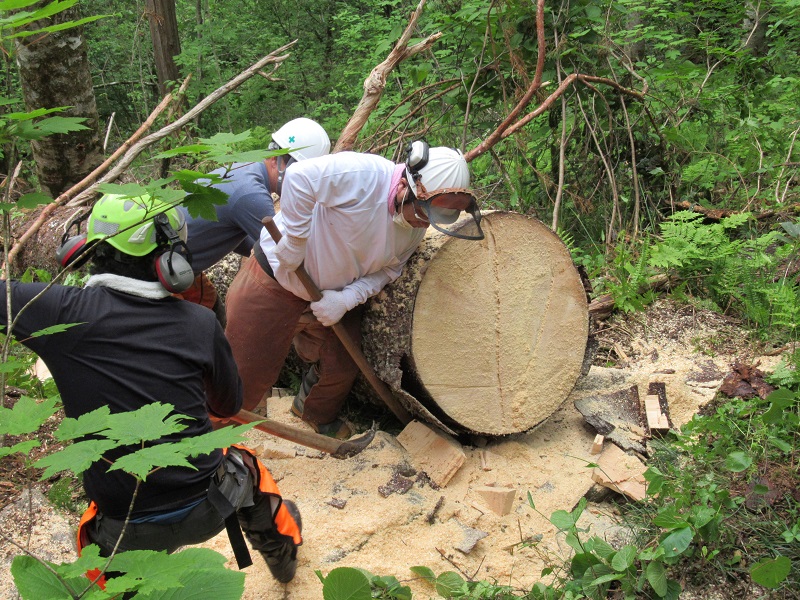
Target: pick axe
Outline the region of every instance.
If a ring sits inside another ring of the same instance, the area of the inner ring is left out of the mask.
[[[388,386],[379,378],[359,347],[352,339],[342,323],[337,321],[331,327],[353,360],[357,365],[374,390],[385,404],[404,425],[408,424],[412,418],[405,408],[396,400]],[[313,301],[319,301],[322,297],[322,293],[316,284],[310,277],[301,263],[295,272]],[[272,217],[268,216],[261,221],[276,244],[280,241],[282,235]]]
[[[263,417],[255,413],[245,410],[240,410],[237,414],[228,418],[232,421],[242,424],[249,424],[255,422],[259,422],[254,428],[284,439],[330,454],[333,458],[342,459],[349,458],[359,453],[367,447],[373,439],[375,434],[375,426],[357,438],[343,441],[303,429],[298,428],[269,419]]]

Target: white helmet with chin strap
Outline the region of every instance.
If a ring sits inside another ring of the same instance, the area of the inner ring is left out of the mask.
[[[314,158],[329,154],[330,150],[330,140],[324,128],[312,119],[301,117],[289,121],[272,134],[272,140],[281,149],[291,149],[288,155],[298,161]]]
[[[429,147],[424,140],[418,140],[411,143],[407,148],[406,177],[413,194],[418,197],[422,195],[418,190],[417,184],[421,183],[428,194],[444,188],[468,188],[470,184],[470,176],[467,163],[461,151],[447,147]]]

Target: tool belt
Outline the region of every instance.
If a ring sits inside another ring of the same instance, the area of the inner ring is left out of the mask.
[[[253,486],[250,482],[250,474],[248,469],[245,465],[239,450],[235,448],[229,448],[209,485],[207,499],[224,520],[226,529],[239,569],[252,565],[252,560],[237,517],[237,509],[244,507],[253,506]]]

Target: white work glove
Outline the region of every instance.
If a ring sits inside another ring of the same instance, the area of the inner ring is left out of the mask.
[[[348,309],[343,292],[331,290],[325,290],[321,292],[323,296],[319,301],[310,303],[310,307],[314,315],[321,324],[328,327],[340,321]]]
[[[300,238],[289,235],[283,236],[274,249],[274,254],[281,266],[290,271],[295,271],[304,260],[307,238]]]

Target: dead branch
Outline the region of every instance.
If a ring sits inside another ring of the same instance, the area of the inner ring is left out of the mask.
[[[397,64],[410,57],[428,49],[442,36],[441,31],[433,34],[415,45],[408,47],[409,40],[424,6],[426,0],[421,0],[411,16],[408,25],[390,53],[386,59],[374,68],[364,83],[364,93],[361,100],[336,143],[333,152],[337,152],[352,149],[355,143],[356,138],[379,101],[385,87],[387,74],[393,70]]]
[[[134,134],[127,140],[110,156],[100,165],[82,180],[61,194],[51,203],[45,206],[37,218],[13,245],[7,256],[6,262],[11,265],[24,244],[35,235],[58,207],[63,205],[74,196],[88,187],[118,158],[138,140],[152,125],[155,120],[173,100],[173,95],[169,92]]]
[[[270,53],[216,90],[178,119],[142,140],[138,140],[152,125],[155,120],[172,102],[175,97],[182,95],[189,81],[187,77],[176,95],[167,94],[138,130],[104,162],[83,180],[62,194],[52,203],[46,206],[36,220],[12,247],[7,256],[7,262],[11,265],[25,243],[36,234],[57,207],[66,204],[70,206],[81,206],[94,196],[95,191],[100,184],[115,181],[146,148],[184,126],[214,103],[236,88],[263,69],[267,64],[273,64],[273,72],[289,55],[279,55],[298,42],[294,40]],[[98,179],[121,155],[121,159],[106,175]]]
[[[680,201],[674,203],[675,208],[695,212],[702,215],[707,219],[717,221],[744,212],[735,210],[721,209],[711,209],[686,201]],[[753,213],[753,218],[757,220],[764,220],[776,217],[781,217],[792,214],[800,214],[800,203],[795,203],[779,208]]]
[[[148,147],[184,126],[217,101],[255,75],[268,64],[280,64],[288,58],[289,54],[278,55],[297,43],[297,39],[271,52],[209,95],[178,119],[138,142],[120,159],[119,163],[94,185],[70,201],[68,206],[78,206],[86,203],[93,195],[95,190],[100,184],[111,182],[121,175],[140,154]]]
[[[615,302],[612,294],[605,294],[595,298],[589,303],[588,310],[590,315],[597,320],[602,320],[609,317],[612,313],[615,307]],[[643,294],[648,291],[659,291],[670,288],[675,282],[673,278],[666,274],[658,274],[651,277],[639,287],[638,293]]]

